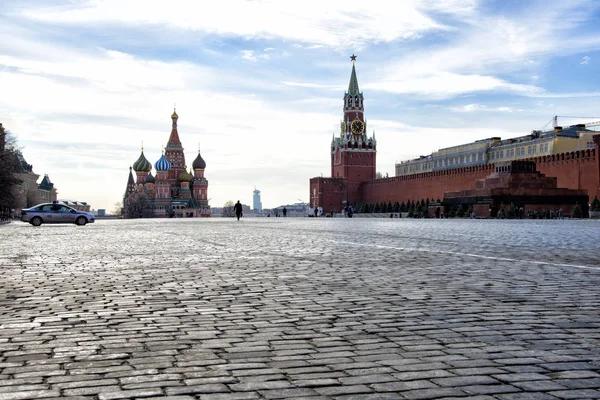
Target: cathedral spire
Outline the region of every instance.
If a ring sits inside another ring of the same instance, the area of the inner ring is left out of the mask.
[[[349,57],[351,58],[352,62],[352,69],[350,81],[348,90],[348,94],[353,95],[358,95],[359,93],[359,88],[356,74],[355,65],[355,61],[357,56],[353,54],[353,55]]]
[[[123,200],[124,205],[126,200],[132,193],[136,191],[135,183],[133,175],[133,169],[130,165],[129,169],[130,171],[128,180],[125,193],[124,192]]]
[[[181,147],[181,142],[178,135],[177,124],[178,116],[174,108],[174,111],[171,117],[172,119],[172,129],[168,143],[167,147]]]

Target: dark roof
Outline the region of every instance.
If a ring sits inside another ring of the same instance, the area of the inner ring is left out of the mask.
[[[199,151],[198,154],[192,165],[193,169],[205,169],[206,167],[206,163],[202,157],[201,156]]]
[[[52,190],[53,188],[53,184],[50,180],[47,174],[46,174],[43,179],[39,186],[40,189],[45,190]]]
[[[13,153],[16,159],[17,163],[17,173],[32,173],[32,165],[27,163],[27,162],[20,151],[18,151]]]

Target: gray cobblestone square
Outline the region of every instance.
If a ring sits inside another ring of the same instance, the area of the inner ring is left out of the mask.
[[[600,249],[594,238],[600,237],[600,226],[590,221],[453,221],[284,218],[234,220],[217,218],[209,220],[185,219],[102,221],[83,227],[32,226],[16,223],[0,226],[0,399],[79,397],[102,400],[150,397],[211,400],[302,398],[363,399],[440,399],[444,398],[503,399],[545,399],[600,398]]]

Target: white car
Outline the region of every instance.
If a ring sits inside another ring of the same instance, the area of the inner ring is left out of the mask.
[[[93,214],[86,212],[80,211],[55,201],[52,203],[43,203],[30,208],[21,210],[21,221],[30,223],[34,226],[39,226],[43,223],[73,223],[82,226],[95,221],[95,218]]]

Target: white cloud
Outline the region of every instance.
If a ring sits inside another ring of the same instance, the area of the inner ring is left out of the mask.
[[[590,60],[590,57],[588,56],[584,56],[580,62],[580,64],[584,64],[585,65],[589,64]]]
[[[239,53],[241,53],[241,58],[248,61],[255,62],[258,60],[256,56],[254,55],[254,51],[250,50],[243,50]]]
[[[430,98],[435,98],[440,99],[452,97],[468,93],[488,91],[507,92],[516,93],[526,95],[531,95],[543,92],[541,88],[529,85],[513,84],[491,76],[474,75],[466,75],[447,72],[440,72],[424,76],[414,76],[410,79],[406,79],[383,81],[361,85],[365,89],[379,90],[393,93],[410,94],[416,94]]]
[[[319,0],[309,0],[299,3],[271,0],[256,1],[231,0],[206,4],[191,0],[174,0],[169,3],[145,0],[91,0],[84,3],[22,10],[22,15],[39,21],[68,24],[110,23],[144,25],[161,25],[177,29],[194,30],[210,34],[239,36],[249,38],[279,38],[304,43],[340,48],[360,48],[371,42],[386,42],[417,37],[425,31],[448,29],[427,15],[429,11],[441,11],[439,5],[434,2],[421,3],[415,0],[406,0],[390,6],[386,0],[373,0],[368,3],[358,0],[332,0],[324,2]],[[471,1],[454,1],[448,5],[447,13],[462,12],[467,8],[456,6],[465,3],[471,5]]]
[[[300,82],[282,81],[281,83],[287,86],[297,87],[314,88],[326,89],[335,90],[341,91],[345,89],[343,85],[329,85],[316,83],[306,82]]]
[[[525,110],[512,107],[505,106],[495,107],[490,107],[485,105],[479,104],[466,104],[468,105],[450,107],[450,110],[458,112],[506,112],[506,113],[521,112]]]
[[[515,72],[532,71],[536,75],[545,62],[554,55],[562,55],[600,48],[600,36],[592,32],[572,30],[581,20],[590,17],[577,12],[578,2],[564,3],[532,3],[525,13],[515,13],[509,18],[491,14],[479,14],[474,18],[465,20],[468,24],[455,34],[448,36],[448,43],[436,43],[397,55],[376,70],[377,76],[370,78],[376,81],[361,87],[399,93],[446,98],[470,92],[498,91],[530,96],[545,95],[546,89],[498,77],[510,75]]]

